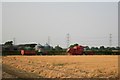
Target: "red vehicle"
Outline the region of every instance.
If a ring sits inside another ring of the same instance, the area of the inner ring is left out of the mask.
[[[24,55],[36,55],[36,52],[33,50],[21,50],[21,54]]]
[[[84,51],[84,47],[79,45],[76,45],[67,49],[67,53],[70,55],[83,55]]]
[[[84,46],[76,45],[74,46],[73,46],[69,48],[68,48],[66,52],[68,53],[66,54],[73,55],[84,55],[82,54],[89,55],[94,55],[95,53],[95,52],[90,50],[88,51],[84,51],[85,46],[84,48]]]

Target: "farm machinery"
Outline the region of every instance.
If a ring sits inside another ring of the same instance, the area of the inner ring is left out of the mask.
[[[68,51],[66,51],[68,55],[92,55],[96,53],[90,50],[91,51],[85,51],[85,47],[77,44],[74,45],[72,45],[66,50]]]
[[[75,44],[73,45],[72,45],[68,48],[66,52],[68,56],[69,55],[93,55],[96,53],[93,51],[89,50],[85,50],[86,47],[76,44]],[[50,51],[42,46],[41,45],[37,45],[35,49],[36,50],[21,50],[21,54],[24,55],[38,55],[36,54],[41,55],[49,55],[50,53]],[[53,50],[51,51],[54,52],[51,54],[55,54],[53,53],[55,52],[57,51]],[[60,55],[60,52],[59,53]]]

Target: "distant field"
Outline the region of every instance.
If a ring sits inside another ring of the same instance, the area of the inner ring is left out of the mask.
[[[2,63],[10,66],[16,69],[22,70],[29,73],[32,73],[45,78],[111,78],[116,78],[118,75],[118,56],[116,55],[98,55],[88,56],[84,55],[80,56],[71,56],[65,55],[67,56],[4,56],[3,59],[2,57],[3,61]],[[5,77],[4,74],[3,77]]]

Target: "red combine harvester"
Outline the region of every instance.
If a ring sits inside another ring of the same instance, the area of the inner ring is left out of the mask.
[[[76,44],[71,46],[67,49],[67,54],[70,55],[84,55],[82,54],[89,55],[94,55],[95,53],[96,52],[89,50],[91,51],[85,51],[84,48],[86,47]]]
[[[84,51],[84,47],[77,44],[73,46],[72,46],[67,49],[67,53],[70,55],[83,55]]]

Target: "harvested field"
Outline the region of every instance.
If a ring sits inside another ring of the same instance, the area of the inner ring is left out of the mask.
[[[23,70],[24,72],[31,73],[35,74],[41,77],[48,78],[116,78],[118,75],[118,56],[112,55],[98,55],[88,56],[84,55],[80,56],[71,56],[65,55],[67,56],[4,56],[2,62],[3,64],[8,65],[16,69]]]

